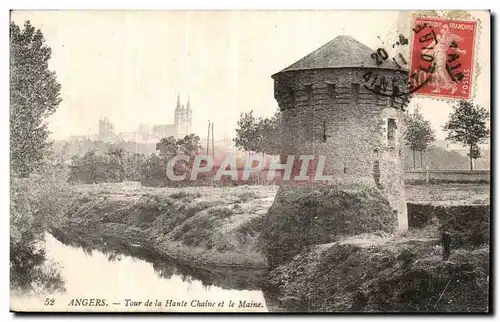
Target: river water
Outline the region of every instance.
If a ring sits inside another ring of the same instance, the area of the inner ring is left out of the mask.
[[[152,263],[138,258],[114,253],[103,254],[103,252],[65,245],[48,233],[46,239],[47,258],[55,262],[65,283],[66,291],[58,294],[45,294],[29,296],[11,296],[11,308],[16,310],[55,311],[136,311],[145,312],[194,311],[267,312],[268,308],[263,293],[256,284],[258,274],[247,271],[241,272],[224,272],[202,271],[166,261]],[[88,303],[104,305],[88,307]],[[142,302],[136,306],[131,306],[132,302]],[[87,299],[85,307],[81,299]],[[146,305],[147,300],[151,302],[151,306]],[[48,298],[48,306],[43,305]],[[76,303],[79,299],[78,306],[70,305]],[[249,304],[254,307],[244,307]],[[92,303],[89,299],[96,299]]]

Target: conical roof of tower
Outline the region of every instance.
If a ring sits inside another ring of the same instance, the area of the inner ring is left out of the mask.
[[[398,69],[397,65],[389,58],[380,65],[377,65],[375,60],[371,56],[376,51],[367,46],[350,36],[343,35],[337,37],[276,74],[290,71],[314,69],[335,68],[344,68],[349,67],[354,68],[359,67],[391,69]]]

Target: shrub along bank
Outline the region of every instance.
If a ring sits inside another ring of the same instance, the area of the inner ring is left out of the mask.
[[[439,230],[446,230],[452,237],[452,244],[456,247],[476,247],[485,244],[489,244],[490,236],[490,205],[446,205],[418,204],[408,203],[408,219],[410,228],[422,228],[437,225]]]

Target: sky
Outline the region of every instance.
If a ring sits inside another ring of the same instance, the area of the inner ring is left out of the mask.
[[[49,127],[53,139],[64,139],[72,135],[97,134],[99,118],[107,117],[114,123],[116,132],[135,131],[139,124],[170,124],[174,122],[174,110],[179,93],[183,105],[189,96],[193,113],[193,131],[201,137],[205,137],[208,119],[214,122],[214,131],[217,138],[232,137],[240,113],[252,110],[256,116],[271,116],[277,109],[271,75],[283,69],[339,35],[349,35],[373,49],[392,42],[402,27],[409,21],[407,12],[385,11],[305,11],[12,11],[11,20],[20,25],[27,19],[44,33],[47,45],[53,50],[49,68],[55,71],[62,86],[62,102],[56,113],[49,118]],[[490,52],[489,17],[486,12],[475,12],[475,17],[482,20],[477,44],[476,57],[481,68],[475,76],[475,103],[490,110]],[[425,118],[432,122],[438,140],[446,138],[442,130],[454,102],[429,98],[414,98],[411,105],[418,104]]]

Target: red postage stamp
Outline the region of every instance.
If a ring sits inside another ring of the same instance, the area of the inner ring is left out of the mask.
[[[416,17],[412,27],[411,67],[409,84],[411,92],[415,95],[432,96],[461,99],[470,99],[472,94],[475,41],[477,25],[477,21],[462,21],[443,18]]]

